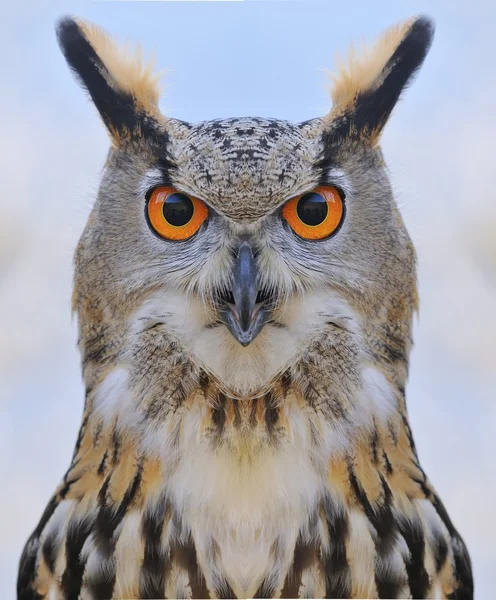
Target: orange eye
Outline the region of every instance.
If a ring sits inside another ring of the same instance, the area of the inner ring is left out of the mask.
[[[312,191],[290,199],[284,206],[282,210],[282,215],[297,235],[307,240],[320,240],[328,237],[337,230],[343,220],[344,210],[343,202],[337,189],[331,186],[320,186]]]
[[[208,208],[201,200],[183,193],[171,187],[158,187],[152,191],[147,203],[146,212],[148,222],[153,231],[159,236],[166,239],[175,241],[186,240],[194,235],[208,216]]]

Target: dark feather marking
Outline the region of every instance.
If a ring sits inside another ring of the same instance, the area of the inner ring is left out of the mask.
[[[269,436],[273,434],[275,426],[277,423],[279,416],[278,410],[275,404],[275,400],[272,392],[268,392],[264,397],[265,403],[265,421],[267,429]]]
[[[189,576],[189,581],[193,598],[210,598],[207,586],[198,564],[196,549],[191,538],[184,544],[178,544],[174,545],[172,552],[178,564],[188,572]]]
[[[281,383],[283,395],[283,398],[287,398],[286,397],[291,385],[291,374],[289,370],[285,372],[284,372],[281,378]]]
[[[349,333],[349,331],[347,328],[340,324],[334,321],[327,321],[326,324],[327,325],[331,326],[336,329]]]
[[[159,321],[152,323],[152,324],[145,327],[142,333],[149,332],[154,330],[164,325],[165,323],[161,321]]]
[[[376,425],[374,417],[373,419],[373,427],[370,440],[371,444],[372,455],[374,464],[378,465],[378,447],[379,441],[377,428]]]
[[[20,589],[18,587],[17,594],[18,592],[17,600],[45,600],[46,596],[42,596],[31,587],[30,588]]]
[[[399,439],[398,434],[396,430],[394,422],[392,420],[388,420],[388,430],[389,436],[390,436],[394,446],[397,447]]]
[[[17,591],[19,600],[37,600],[42,598],[34,590],[32,586],[36,570],[37,553],[39,545],[39,538],[46,525],[52,516],[60,501],[58,497],[53,496],[46,507],[38,524],[26,543],[20,559],[19,570],[17,582]]]
[[[203,371],[201,371],[199,376],[199,380],[200,386],[204,394],[208,391],[209,385],[209,378],[207,374]]]
[[[321,137],[322,151],[318,159],[314,164],[314,168],[317,173],[320,173],[318,185],[320,186],[325,185],[329,185],[328,176],[329,171],[335,163],[335,156],[336,158],[339,136],[334,136],[334,126],[338,121],[336,119],[332,129],[325,129]]]
[[[66,496],[70,489],[72,485],[78,481],[81,477],[81,475],[78,475],[78,476],[68,480],[68,476],[71,470],[77,463],[77,460],[71,467],[64,477],[63,482],[64,482],[64,486],[60,489],[58,495],[61,501],[62,500],[66,497]]]
[[[87,413],[84,417],[81,426],[79,430],[77,439],[71,462],[73,462],[77,455],[81,446],[82,442],[89,418],[89,413]],[[87,400],[89,394],[89,392],[86,397]]]
[[[170,569],[170,556],[168,552],[164,552],[161,541],[162,532],[165,524],[169,519],[171,513],[169,504],[163,497],[153,511],[147,511],[143,518],[141,532],[144,543],[144,557],[139,577],[139,597],[145,599],[160,598],[164,598],[165,590],[166,577]]]
[[[318,550],[315,544],[303,541],[300,536],[296,543],[291,569],[287,575],[284,584],[281,594],[281,598],[298,598],[299,594],[299,590],[301,583],[303,571],[310,566],[317,560]]]
[[[97,425],[93,433],[92,441],[94,446],[97,446],[103,429],[103,421],[100,421]]]
[[[106,563],[105,568],[101,568],[97,576],[99,580],[93,579],[86,583],[87,589],[89,593],[89,597],[93,600],[107,600],[112,598],[115,581],[115,566],[113,561]],[[74,600],[76,600],[75,596]]]
[[[57,539],[59,531],[53,529],[46,537],[43,544],[42,550],[43,558],[48,569],[52,575],[54,572],[56,559],[60,544]]]
[[[447,600],[473,600],[473,589],[458,586],[452,593],[447,596]]]
[[[438,496],[433,493],[432,503],[436,511],[446,527],[451,537],[455,563],[455,575],[458,585],[452,596],[454,600],[470,600],[473,596],[474,587],[471,562],[466,546],[450,520],[445,508]]]
[[[33,538],[38,538],[41,534],[48,522],[52,516],[59,503],[59,499],[55,496],[51,498],[51,499],[44,511],[40,520],[37,526],[32,535]]]
[[[100,572],[92,574],[91,579],[86,582],[91,596],[96,600],[111,598],[115,584],[116,575],[113,554],[117,540],[114,537],[115,530],[122,520],[137,494],[141,484],[142,474],[142,463],[140,462],[133,480],[124,495],[123,499],[117,508],[113,505],[107,505],[107,492],[112,474],[107,477],[98,495],[99,510],[92,529],[95,542],[103,554]]]
[[[410,590],[413,598],[425,598],[429,589],[429,577],[424,566],[425,543],[422,526],[418,521],[408,521],[400,518],[398,525],[399,531],[405,540],[409,550],[410,556],[405,562]]]
[[[384,344],[381,346],[383,353],[382,351],[382,355],[388,363],[402,362],[407,362],[406,350],[404,348],[400,349],[396,348],[389,344]]]
[[[383,455],[386,471],[387,474],[390,475],[393,473],[393,468],[387,454],[385,450],[383,450]]]
[[[451,537],[458,537],[458,533],[453,525],[445,508],[440,499],[437,495],[433,495],[432,503],[436,511],[446,527]]]
[[[213,422],[217,429],[217,435],[220,436],[223,432],[225,424],[226,415],[225,411],[226,397],[222,392],[219,392],[216,403],[212,410],[212,418]]]
[[[234,417],[234,419],[233,424],[235,428],[239,428],[241,426],[242,420],[240,411],[239,406],[239,400],[233,399]]]
[[[254,399],[256,400],[251,400],[251,407],[249,421],[250,426],[254,428],[256,426],[257,422],[257,411],[258,399]]]
[[[424,484],[428,483],[427,482],[427,477],[420,465],[412,432],[412,431],[407,417],[405,413],[402,417],[402,421],[408,440],[411,449],[414,456],[415,462],[415,466],[418,468],[422,475]],[[430,495],[430,491],[427,495],[428,496]]]
[[[384,570],[382,566],[382,561],[380,561],[382,572],[378,572],[377,566],[377,560],[376,563],[376,568],[375,581],[378,593],[378,598],[382,599],[399,598],[399,591],[403,584],[402,578],[400,574],[395,575]]]
[[[100,463],[98,467],[98,471],[97,471],[99,475],[103,475],[105,471],[107,457],[108,455],[108,450],[105,450],[105,452]]]
[[[347,516],[343,508],[335,505],[331,501],[329,497],[325,497],[323,504],[323,508],[329,533],[329,549],[324,553],[323,551],[322,563],[326,578],[326,598],[349,598],[351,595],[351,573],[346,554],[346,542],[349,534]]]
[[[113,429],[112,436],[112,446],[113,450],[112,455],[112,464],[115,465],[117,464],[120,448],[120,438],[118,432],[116,424]]]
[[[261,599],[266,599],[273,598],[274,590],[274,586],[266,579],[261,583],[254,596],[254,598]]]
[[[217,593],[216,597],[220,600],[229,600],[236,599],[237,597],[234,593],[230,585],[227,581],[228,580],[224,580],[223,584],[217,589]]]
[[[17,596],[18,600],[44,600],[34,589],[33,586],[34,576],[36,572],[36,564],[37,556],[38,540],[33,534],[29,539],[25,546],[20,560],[20,564],[17,582]]]
[[[68,600],[77,600],[81,591],[82,584],[86,561],[81,559],[80,555],[84,544],[91,532],[93,525],[93,519],[88,517],[83,520],[74,520],[69,523],[66,539],[66,567],[62,576],[61,583],[61,588],[65,598]]]
[[[458,534],[453,540],[453,548],[455,564],[455,574],[458,585],[456,590],[454,593],[453,598],[457,600],[473,600],[474,586],[471,563],[470,557],[463,541]]]
[[[428,487],[428,483],[425,474],[417,463],[415,466],[420,470],[423,476],[420,479],[412,474],[409,474],[409,478],[414,482],[418,484],[420,488],[426,499],[430,500],[432,503],[433,495],[432,490]]]
[[[436,567],[436,573],[439,573],[443,567],[447,559],[448,555],[448,545],[444,537],[440,531],[434,531],[434,541],[432,549]]]
[[[399,575],[393,575],[382,567],[383,562],[388,554],[392,549],[397,540],[397,525],[391,508],[392,500],[392,495],[390,489],[382,475],[380,475],[381,482],[384,493],[384,499],[382,504],[374,507],[372,507],[365,492],[357,479],[354,470],[350,464],[348,468],[350,483],[353,491],[358,501],[362,506],[367,517],[377,532],[377,538],[375,542],[377,553],[375,579],[378,592],[380,598],[393,598],[397,597],[402,584],[401,579]]]
[[[108,556],[112,554],[116,541],[112,539],[116,528],[122,520],[135,497],[141,484],[142,474],[142,462],[138,467],[134,478],[124,495],[123,499],[117,508],[113,505],[107,504],[106,494],[112,475],[111,473],[106,479],[98,495],[98,502],[100,507],[95,522],[94,531],[95,541]]]

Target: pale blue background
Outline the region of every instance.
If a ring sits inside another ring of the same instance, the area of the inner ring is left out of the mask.
[[[41,3],[33,1],[3,4],[0,31],[2,71],[0,158],[0,458],[0,598],[13,598],[19,553],[69,462],[80,421],[83,398],[74,326],[70,316],[72,253],[90,208],[109,143],[95,111],[71,76],[57,47],[53,30],[56,19],[68,12],[99,23],[121,40],[140,40],[147,51],[155,48],[158,67],[167,69],[162,107],[165,114],[191,121],[239,115],[258,115],[300,120],[324,114],[329,108],[324,68],[332,68],[336,49],[345,50],[350,40],[371,40],[393,22],[424,11],[437,21],[437,33],[433,48],[418,78],[396,110],[382,142],[402,211],[419,253],[421,312],[416,329],[408,396],[410,414],[421,460],[472,552],[478,600],[492,597],[496,567],[494,509],[496,498],[494,438],[496,419],[496,204],[495,147],[496,129],[495,10],[492,0],[465,2],[404,1],[296,2],[141,2]]]

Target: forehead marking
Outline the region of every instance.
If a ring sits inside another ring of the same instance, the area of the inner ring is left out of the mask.
[[[180,140],[171,138],[171,152],[178,167],[173,176],[175,184],[185,191],[196,195],[208,202],[216,209],[234,219],[255,220],[267,214],[291,196],[308,190],[317,185],[321,171],[315,166],[323,150],[322,143],[311,126],[294,124],[273,119],[253,118],[235,118],[204,122],[192,127],[188,136]],[[314,129],[319,129],[320,120],[315,120]]]

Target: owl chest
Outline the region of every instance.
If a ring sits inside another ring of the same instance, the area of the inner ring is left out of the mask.
[[[262,397],[255,406],[226,406],[223,415],[212,413],[207,416],[208,424],[195,410],[201,411],[201,407],[191,408],[182,424],[181,457],[170,480],[172,502],[180,520],[180,527],[183,537],[190,537],[196,549],[198,563],[210,590],[217,590],[224,585],[239,597],[251,597],[263,585],[275,590],[282,588],[291,565],[297,540],[312,537],[310,519],[315,513],[325,485],[325,471],[320,472],[312,456],[310,436],[305,413],[290,404],[270,414],[271,408]]]

